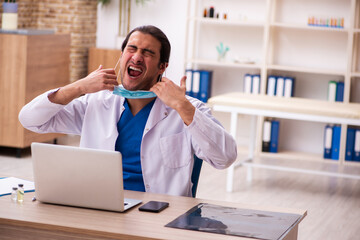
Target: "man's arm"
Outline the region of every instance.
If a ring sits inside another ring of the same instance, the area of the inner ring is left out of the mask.
[[[159,82],[154,85],[150,90],[154,92],[166,105],[176,110],[186,125],[190,125],[193,119],[195,112],[195,107],[189,102],[185,96],[186,90],[186,76],[181,78],[180,86],[178,86],[169,79],[165,77]]]
[[[114,86],[118,86],[117,77],[114,69],[103,69],[100,64],[99,68],[94,71],[84,78],[67,85],[61,88],[57,91],[52,93],[48,96],[49,100],[54,103],[65,105],[84,94],[97,92],[103,90],[109,90],[114,91]]]

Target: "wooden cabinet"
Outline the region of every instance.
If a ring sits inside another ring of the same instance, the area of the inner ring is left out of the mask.
[[[185,68],[213,70],[212,97],[232,92],[244,92],[244,74],[261,74],[261,81],[259,98],[265,101],[273,101],[266,95],[268,75],[290,76],[296,78],[294,99],[306,100],[308,106],[321,106],[327,99],[328,84],[330,80],[340,81],[344,82],[344,99],[342,103],[334,103],[334,110],[340,104],[344,106],[352,105],[357,113],[360,106],[360,0],[337,0],[331,1],[321,0],[311,1],[283,0],[235,1],[225,0],[219,1],[203,0],[199,1],[189,0],[186,41]],[[323,157],[324,127],[329,123],[334,124],[331,118],[336,116],[329,116],[320,122],[316,119],[312,120],[295,119],[289,118],[295,106],[289,106],[289,117],[285,113],[280,120],[279,152],[275,154],[264,153],[261,149],[263,121],[268,116],[264,115],[257,118],[256,131],[255,156],[286,159],[324,161]],[[235,135],[240,147],[247,147],[249,137],[247,127],[252,119],[242,116],[239,120],[239,128]],[[312,16],[318,18],[332,18],[343,19],[344,27],[308,26],[308,18]],[[360,166],[355,162],[345,162],[346,135],[348,124],[341,123],[340,159],[334,163]],[[230,49],[223,61],[218,61],[216,48],[221,42]],[[212,5],[219,14],[219,18],[203,18],[204,9],[209,9]],[[291,102],[284,98],[278,104],[285,105]],[[227,19],[223,19],[223,13],[227,14]]]
[[[62,34],[29,35],[0,33],[0,146],[23,148],[30,146],[32,142],[36,141],[40,142],[52,140],[59,136],[58,134],[37,134],[29,131],[23,128],[18,119],[19,112],[24,105],[40,94],[50,89],[63,86],[69,83],[70,42],[70,35]]]
[[[114,68],[119,59],[119,58],[121,54],[121,50],[117,49],[113,49],[95,48],[91,48],[89,49],[88,68],[88,73],[89,73],[95,70],[101,65],[105,68]],[[119,66],[117,66],[117,71],[119,70]]]

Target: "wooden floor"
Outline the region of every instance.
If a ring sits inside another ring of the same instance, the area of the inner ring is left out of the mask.
[[[278,206],[280,207],[306,209],[309,213],[299,226],[299,240],[351,240],[360,239],[360,180],[355,180],[305,174],[299,173],[290,173],[271,170],[258,169],[254,169],[253,174],[253,181],[250,183],[246,181],[246,170],[243,166],[235,170],[234,192],[230,193],[226,192],[225,188],[226,180],[226,170],[216,170],[207,164],[203,164],[197,195],[198,198],[235,202],[248,204]],[[29,150],[25,150],[21,159],[15,158],[15,151],[12,149],[0,148],[0,176],[12,176],[22,178],[29,180],[33,180],[31,159]],[[78,145],[78,137],[65,137],[58,140],[60,144]]]

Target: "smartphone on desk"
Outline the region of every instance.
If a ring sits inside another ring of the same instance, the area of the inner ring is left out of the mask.
[[[168,202],[150,201],[146,203],[138,208],[139,210],[139,211],[156,212],[156,213],[161,212],[161,211],[169,206],[169,204]]]

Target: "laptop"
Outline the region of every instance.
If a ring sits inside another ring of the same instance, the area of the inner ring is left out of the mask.
[[[122,163],[122,157],[120,152],[114,151],[84,148],[69,146],[40,143],[31,143],[36,199],[42,202],[56,204],[96,209],[120,212],[125,211],[141,203],[141,200],[131,199],[124,199]]]

